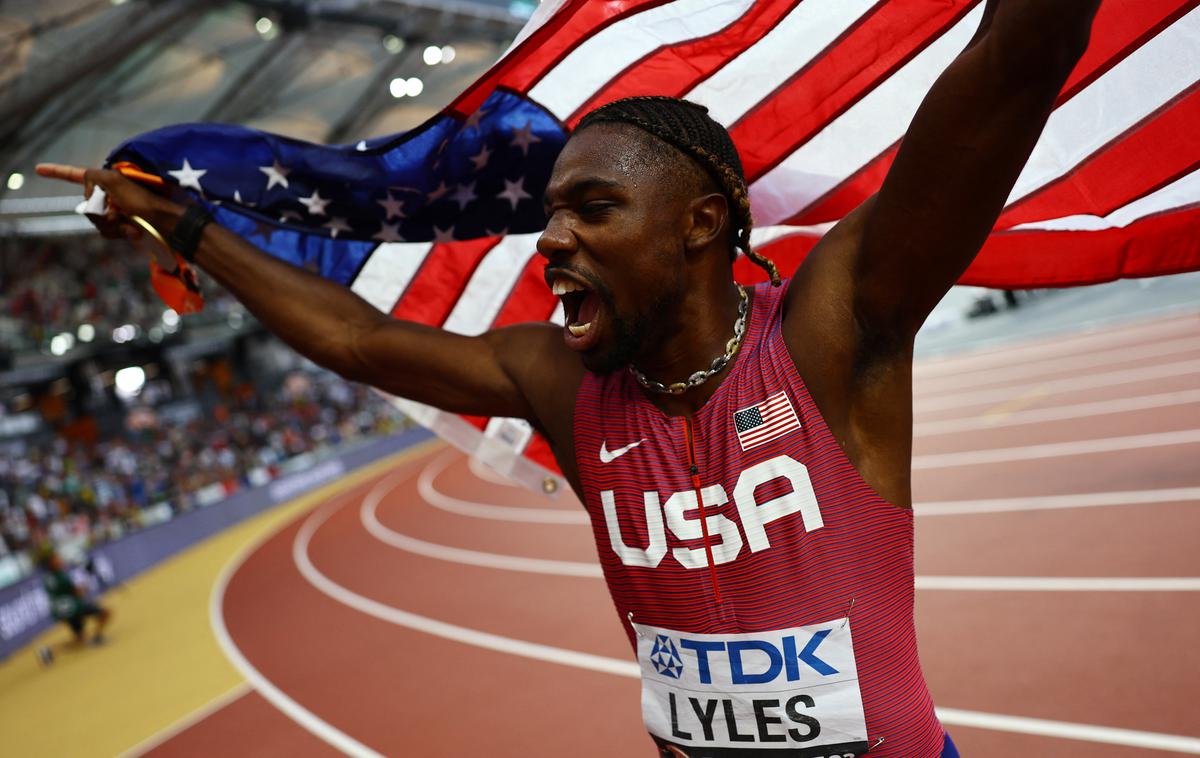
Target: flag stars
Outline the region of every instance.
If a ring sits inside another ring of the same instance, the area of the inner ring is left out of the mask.
[[[192,168],[187,158],[185,158],[181,170],[167,171],[171,176],[175,177],[181,187],[186,188],[194,189],[199,192],[204,192],[199,182],[200,178],[206,174],[208,170],[199,170]]]
[[[282,223],[287,223],[290,221],[301,221],[302,217],[298,212],[290,209],[286,209],[281,212],[279,220]]]
[[[276,160],[272,166],[259,167],[259,170],[268,176],[268,180],[266,189],[269,190],[276,186],[281,186],[288,189],[289,183],[287,177],[291,170],[284,167]]]
[[[464,123],[463,130],[470,129],[474,129],[479,130],[481,121],[484,115],[488,112],[482,108],[479,108],[467,117]]]
[[[429,202],[433,202],[440,199],[449,192],[449,188],[443,179],[439,184],[438,188],[428,193],[427,197]]]
[[[478,197],[474,190],[476,182],[470,182],[459,186],[452,195],[450,199],[458,204],[460,210],[465,209],[468,204]]]
[[[375,201],[386,210],[386,215],[385,220],[390,221],[394,217],[404,219],[406,215],[403,210],[404,201],[394,198],[389,190],[385,199]]]
[[[330,221],[322,225],[325,228],[330,230],[330,236],[335,239],[338,237],[341,232],[348,232],[352,230],[346,218],[333,216]]]
[[[512,144],[522,150],[523,155],[528,156],[530,146],[543,140],[532,133],[531,121],[526,121],[525,126],[519,130],[512,126],[513,136]]]
[[[524,178],[511,182],[506,179],[504,180],[505,188],[502,192],[498,193],[496,197],[505,199],[509,201],[514,212],[522,199],[529,199],[533,196],[524,190]]]
[[[469,160],[474,164],[476,171],[482,171],[486,166],[490,158],[492,151],[486,144],[481,146],[480,152],[474,156],[470,156]]]
[[[454,234],[454,226],[452,225],[448,228],[443,230],[435,225],[433,227],[433,233],[434,237],[433,241],[435,244],[444,243],[450,243],[456,241]]]
[[[380,231],[373,235],[373,239],[382,242],[400,242],[404,241],[404,237],[399,232],[400,223],[390,224],[385,222],[381,224]]]
[[[299,198],[298,201],[306,207],[310,215],[317,216],[322,216],[326,215],[326,207],[331,203],[330,199],[320,198],[319,191],[315,190],[311,196]]]

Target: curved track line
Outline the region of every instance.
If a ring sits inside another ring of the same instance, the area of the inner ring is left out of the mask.
[[[293,541],[293,561],[303,577],[316,589],[342,604],[384,621],[432,635],[499,652],[636,679],[641,671],[636,662],[612,658],[530,642],[447,623],[392,607],[357,594],[325,577],[312,563],[308,554],[308,547],[314,532],[333,514],[331,509],[324,510],[308,517]],[[1184,736],[946,708],[936,708],[937,714],[944,724],[1150,749],[1200,754],[1200,739]]]
[[[1067,442],[1039,444],[1016,447],[986,449],[951,453],[919,455],[912,458],[912,469],[917,470],[996,463],[1090,454],[1176,445],[1200,443],[1200,428],[1175,431],[1091,439]]]
[[[460,564],[552,575],[603,578],[599,564],[534,558],[488,553],[442,545],[421,540],[391,529],[380,522],[376,512],[379,503],[385,495],[392,491],[399,482],[391,483],[398,475],[394,474],[378,482],[363,500],[360,509],[360,521],[371,535],[382,542],[407,552]],[[406,472],[400,472],[398,476],[404,476]]]
[[[364,498],[359,509],[360,520],[367,532],[382,542],[407,552],[452,563],[549,575],[603,578],[601,566],[591,563],[532,558],[459,548],[421,540],[399,532],[383,524],[378,518],[377,509],[383,498],[396,488],[395,474],[377,482]],[[1144,591],[1200,591],[1200,577],[1026,577],[917,575],[915,585],[918,590],[986,591]]]
[[[227,658],[258,693],[295,722],[336,749],[355,758],[385,758],[381,754],[369,748],[323,720],[288,696],[253,666],[236,645],[226,627],[223,615],[223,602],[226,589],[231,578],[253,552],[293,523],[289,521],[259,538],[248,542],[222,570],[210,596],[210,623],[219,645]],[[327,508],[337,503],[340,498],[335,497]]]
[[[431,506],[452,513],[478,518],[518,522],[552,524],[589,524],[588,515],[582,510],[565,510],[542,508],[490,505],[456,498],[439,492],[433,484],[435,478],[458,456],[458,451],[452,449],[442,456],[427,464],[419,475],[417,485],[421,497]]]
[[[314,533],[334,513],[330,507],[307,518],[293,542],[293,561],[300,573],[314,588],[338,602],[361,612],[392,624],[482,648],[529,658],[606,673],[635,678],[639,676],[639,666],[633,662],[519,640],[452,624],[392,607],[353,592],[325,576],[313,564],[308,554],[308,547]]]
[[[154,749],[250,692],[253,688],[249,682],[243,681],[187,714],[117,755],[116,758],[136,758]]]
[[[1032,409],[1014,412],[1002,418],[975,415],[938,421],[914,423],[914,436],[919,438],[959,432],[988,431],[996,428],[1123,413],[1200,402],[1200,390],[1185,390],[1177,392],[1171,392]]]
[[[1119,491],[1056,495],[953,501],[938,501],[914,505],[914,515],[919,517],[961,515],[1062,509],[1200,501],[1200,487],[1186,487],[1131,491]]]

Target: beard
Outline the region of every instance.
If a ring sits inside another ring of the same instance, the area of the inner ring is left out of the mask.
[[[594,289],[610,316],[612,336],[593,353],[585,354],[582,358],[585,368],[594,374],[607,375],[633,364],[638,357],[658,343],[672,331],[670,323],[665,320],[665,314],[673,313],[683,297],[683,292],[659,290],[654,299],[637,313],[620,313],[615,307],[611,291],[603,282],[594,281]]]

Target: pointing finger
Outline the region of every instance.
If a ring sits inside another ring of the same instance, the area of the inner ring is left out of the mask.
[[[80,184],[84,183],[85,168],[81,167],[62,164],[48,163],[39,163],[36,167],[37,174],[46,178],[58,179]]]

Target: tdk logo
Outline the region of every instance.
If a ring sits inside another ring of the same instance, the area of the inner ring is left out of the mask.
[[[818,648],[832,630],[826,629],[813,633],[802,648],[795,635],[786,635],[779,639],[779,644],[759,639],[750,639],[723,641],[679,638],[679,648],[695,653],[698,679],[701,684],[721,684],[746,685],[763,684],[775,681],[782,675],[790,682],[798,681],[806,667],[822,676],[830,676],[840,672],[817,655]],[[680,660],[672,641],[664,635],[658,635],[650,659],[659,674],[678,679],[681,671],[673,666]],[[727,671],[728,682],[722,681],[726,675]]]
[[[669,678],[678,679],[681,675],[683,666],[681,658],[673,641],[667,635],[659,634],[656,638],[650,657],[651,662],[659,674]]]

